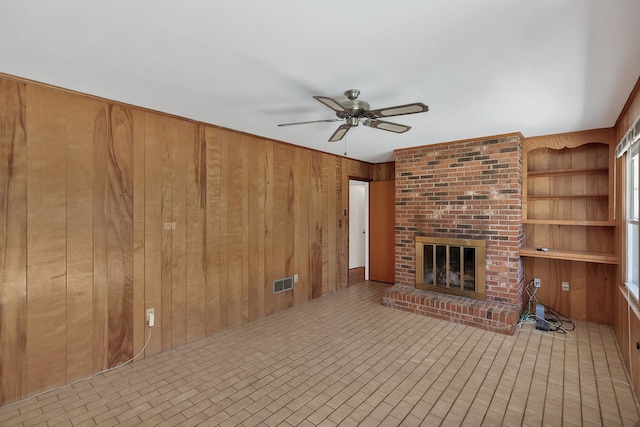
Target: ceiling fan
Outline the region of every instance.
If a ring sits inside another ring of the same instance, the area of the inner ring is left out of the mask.
[[[337,118],[332,119],[298,122],[279,124],[280,127],[315,123],[343,121],[346,122],[339,126],[329,139],[329,142],[339,141],[343,138],[350,128],[357,126],[360,122],[365,126],[397,133],[404,133],[412,127],[381,120],[378,118],[383,118],[402,115],[426,112],[428,111],[428,106],[422,103],[415,103],[372,110],[370,110],[370,105],[366,102],[357,99],[360,93],[358,89],[351,89],[343,92],[348,99],[348,101],[342,103],[332,98],[323,96],[314,96],[312,97],[333,110],[336,114]]]

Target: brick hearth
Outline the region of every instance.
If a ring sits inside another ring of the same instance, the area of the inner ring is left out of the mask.
[[[447,320],[496,332],[507,334],[513,334],[520,312],[517,306],[497,302],[483,301],[431,291],[420,290],[410,286],[396,285],[384,291],[383,300],[383,305],[393,308]]]
[[[462,141],[396,150],[396,261],[396,285],[386,291],[383,304],[393,307],[425,314],[504,333],[513,333],[522,305],[524,284],[523,273],[519,252],[524,236],[521,213],[522,205],[522,134],[510,134],[492,138]],[[486,240],[486,288],[485,301],[481,301],[415,289],[415,236]]]

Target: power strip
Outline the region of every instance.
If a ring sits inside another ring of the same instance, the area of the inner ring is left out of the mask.
[[[545,318],[545,309],[544,305],[540,304],[536,304],[536,329],[544,331],[549,331],[550,329],[550,324]]]

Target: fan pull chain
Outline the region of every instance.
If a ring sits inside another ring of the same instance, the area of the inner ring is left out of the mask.
[[[346,158],[347,154],[347,138],[345,134],[344,139],[344,155]]]

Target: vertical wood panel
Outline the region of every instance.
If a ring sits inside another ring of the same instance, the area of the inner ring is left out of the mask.
[[[344,158],[343,160],[346,164],[345,169],[345,178],[358,178],[369,179],[372,175],[372,169],[377,165],[371,165],[371,164],[358,161],[352,159],[348,159]],[[394,180],[393,176],[387,180]],[[388,172],[389,165],[385,166]]]
[[[155,325],[151,333],[152,337],[145,351],[145,355],[150,355],[160,352],[162,347],[162,235],[163,231],[162,218],[162,184],[161,180],[162,172],[162,116],[152,113],[145,113],[144,118],[144,241],[144,290],[145,308],[155,308]]]
[[[274,215],[274,193],[275,189],[274,178],[274,143],[266,139],[265,144],[264,160],[266,183],[264,198],[264,252],[262,256],[264,260],[265,277],[264,290],[265,297],[264,308],[265,314],[270,314],[274,312],[276,307],[274,295],[272,293],[272,284],[276,276],[274,268],[274,226],[275,222]]]
[[[228,302],[229,296],[229,230],[229,203],[233,204],[233,193],[231,194],[232,202],[229,201],[230,174],[232,176],[232,169],[238,166],[232,163],[228,139],[229,137],[228,132],[222,131],[221,164],[222,162],[221,173],[220,220],[220,246],[221,250],[220,257],[220,325],[223,329],[229,326],[229,306]],[[233,271],[236,264],[231,267]]]
[[[108,361],[110,367],[126,361],[133,356],[133,144],[133,121],[131,108],[111,104],[110,109],[111,140],[109,146],[107,169],[108,190],[107,194],[108,220],[108,306],[109,317],[108,328]]]
[[[273,181],[273,186],[274,190],[273,195],[273,247],[272,251],[273,263],[273,276],[272,280],[284,278],[287,273],[288,260],[287,245],[287,236],[288,228],[290,224],[288,218],[288,197],[289,181],[288,166],[286,163],[286,147],[282,144],[275,143],[273,147],[274,170]],[[275,311],[281,309],[286,305],[285,295],[281,292],[272,296]]]
[[[590,313],[587,310],[588,284],[590,280],[587,274],[587,263],[583,263],[571,262],[569,276],[564,281],[570,280],[570,315],[576,319],[586,319],[590,317]],[[560,284],[561,287],[562,280]]]
[[[138,354],[142,349],[146,340],[147,332],[145,313],[145,197],[145,113],[138,109],[132,109],[134,146],[133,151],[133,278],[134,289],[133,300],[133,354]]]
[[[223,153],[222,212],[221,230],[222,234],[221,245],[223,250],[221,268],[222,290],[221,297],[222,326],[236,326],[243,323],[243,310],[242,303],[246,285],[244,278],[244,249],[243,242],[247,197],[246,160],[243,139],[243,135],[224,131],[223,136]]]
[[[555,276],[555,280],[548,282],[556,292],[556,302],[554,306],[552,306],[555,310],[568,316],[573,316],[571,309],[572,297],[574,296],[569,292],[563,291],[560,285],[563,280],[571,282],[571,267],[573,263],[572,261],[564,261],[552,260],[550,273]]]
[[[27,181],[27,204],[28,208],[27,237],[28,250],[27,255],[27,369],[29,393],[40,391],[65,383],[66,307],[66,192],[65,165],[66,149],[66,96],[62,92],[29,85],[26,90],[27,98],[28,174]]]
[[[248,320],[251,321],[264,316],[265,306],[265,260],[263,255],[265,251],[265,215],[266,189],[268,178],[266,174],[265,145],[261,140],[257,145],[249,150],[248,167],[249,172],[248,205],[249,213],[248,234],[249,238],[248,267]]]
[[[203,126],[198,126],[195,141],[184,144],[187,150],[186,157],[188,161],[187,166],[186,194],[187,198],[186,228],[187,248],[186,284],[187,288],[186,315],[186,341],[190,342],[206,335],[206,235],[205,219],[207,174],[206,163],[206,143]]]
[[[176,119],[171,119],[170,123],[171,165],[171,221],[176,227],[172,229],[171,250],[172,325],[171,346],[176,347],[186,343],[186,332],[187,280],[187,151],[187,147],[192,147],[195,136],[195,124]]]
[[[387,181],[395,179],[395,162],[394,161],[390,162],[384,163],[379,164],[371,165],[370,171],[371,175],[369,176],[372,180],[377,181]]]
[[[295,152],[299,149],[290,145],[278,144],[282,149],[283,156],[279,161],[283,166],[283,170],[284,174],[282,178],[286,183],[286,197],[282,212],[284,223],[284,244],[285,256],[284,275],[281,277],[291,277],[294,275],[295,261],[295,228],[294,205],[295,192],[296,182],[294,176],[294,170]],[[283,292],[284,296],[284,307],[290,307],[294,305],[294,296],[292,291]]]
[[[93,216],[93,143],[96,131],[106,133],[106,128],[96,126],[107,107],[105,103],[99,102],[86,97],[67,95],[67,119],[66,140],[67,144],[66,175],[67,197],[66,203],[67,211],[67,253],[67,312],[66,321],[72,326],[66,330],[67,382],[87,376],[93,372],[93,315],[92,304],[94,299],[93,290]],[[107,135],[101,135],[99,139],[104,140]]]
[[[241,178],[242,186],[240,190],[242,197],[242,213],[241,217],[242,225],[241,231],[242,259],[241,293],[240,312],[242,324],[248,322],[249,315],[249,241],[251,237],[249,234],[249,191],[250,173],[248,161],[252,143],[260,141],[247,135],[243,135],[241,147],[242,153],[242,176]]]
[[[336,288],[335,278],[336,276],[336,233],[336,185],[335,166],[336,158],[327,154],[323,154],[323,221],[324,225],[323,230],[323,295],[335,292]]]
[[[27,150],[25,122],[26,118],[25,103],[25,85],[0,78],[0,188],[4,189],[0,196],[0,343],[0,406],[19,399],[26,395],[27,374],[26,343],[27,335],[26,302],[27,280],[26,274],[27,256]]]
[[[108,316],[107,310],[108,274],[108,227],[107,222],[108,218],[106,198],[108,181],[107,177],[108,149],[110,137],[108,105],[98,112],[95,121],[95,129],[93,143],[93,275],[93,372],[100,371],[108,367],[107,355],[108,341]]]
[[[339,158],[336,164],[337,204],[336,208],[337,224],[337,260],[336,281],[338,290],[345,289],[348,285],[348,225],[347,221],[348,199],[348,192],[349,160],[344,158]]]
[[[323,155],[318,152],[311,152],[310,195],[309,208],[310,218],[309,222],[310,232],[310,274],[311,298],[319,298],[323,293],[323,192],[322,165]]]
[[[160,116],[161,172],[159,178],[161,185],[161,219],[162,223],[161,244],[161,307],[159,321],[161,328],[160,332],[162,337],[161,344],[163,350],[172,349],[172,327],[173,323],[172,316],[173,297],[172,292],[172,260],[171,255],[173,234],[171,229],[172,225],[172,170],[173,145],[171,139],[170,117]]]
[[[611,269],[609,265],[592,263],[586,263],[586,277],[588,277],[587,311],[588,321],[597,323],[610,325],[613,321],[613,315],[612,311],[613,307],[614,291],[616,287],[613,282],[615,278],[615,274],[611,274]]]
[[[311,287],[309,281],[309,274],[310,252],[311,245],[310,236],[310,205],[311,177],[311,155],[310,151],[301,149],[296,149],[294,155],[294,179],[295,183],[294,194],[294,244],[295,262],[293,274],[298,274],[299,282],[294,284],[294,303],[298,304],[311,299]]]
[[[221,305],[221,258],[222,254],[221,243],[221,235],[222,159],[222,130],[205,126],[204,133],[206,148],[206,257],[206,333],[210,334],[222,328]]]

